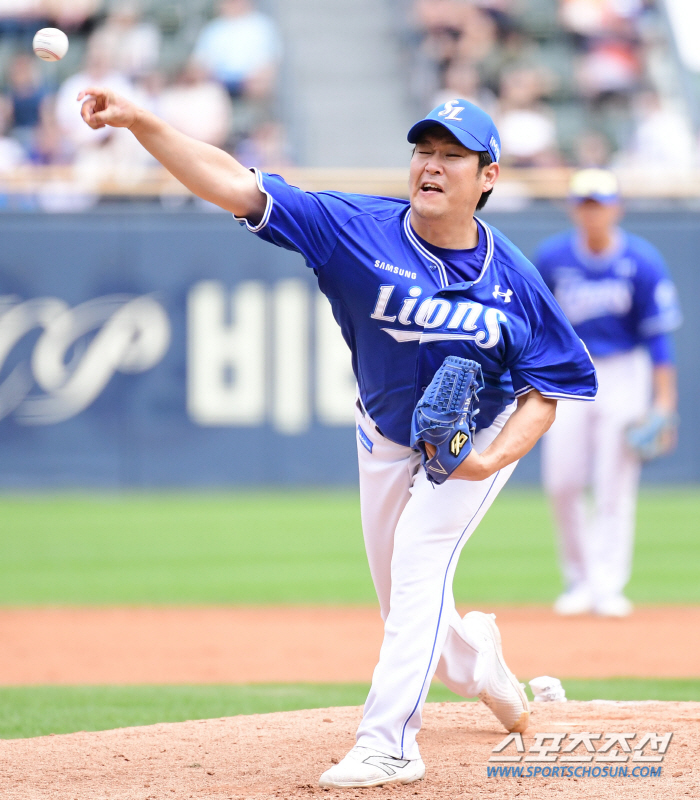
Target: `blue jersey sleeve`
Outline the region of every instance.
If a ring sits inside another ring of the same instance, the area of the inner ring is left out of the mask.
[[[288,184],[281,176],[262,173],[255,169],[258,185],[267,197],[265,212],[260,222],[256,225],[243,218],[234,218],[262,239],[278,246],[301,253],[311,268],[318,268],[329,259],[340,228],[346,220],[335,206],[332,196],[304,191]]]
[[[682,315],[676,289],[661,254],[647,242],[638,241],[638,266],[635,278],[635,305],[637,333],[641,339],[647,339],[676,330],[682,324]]]
[[[258,225],[242,218],[235,218],[263,240],[278,246],[301,253],[310,267],[317,270],[329,261],[336,247],[341,230],[353,219],[360,216],[379,212],[385,216],[395,214],[397,209],[406,206],[405,202],[392,199],[335,192],[307,192],[288,184],[281,176],[263,173],[255,170],[258,187],[265,193],[267,200],[264,214]]]
[[[516,398],[534,389],[538,390],[543,396],[554,399],[593,400],[597,391],[597,381],[595,369],[587,350],[547,288],[530,286],[526,296],[529,302],[528,314],[529,328],[524,337],[523,345],[509,366]]]
[[[647,339],[646,344],[649,351],[652,362],[655,366],[667,365],[671,365],[675,363],[675,350],[673,340],[671,334],[658,334]]]

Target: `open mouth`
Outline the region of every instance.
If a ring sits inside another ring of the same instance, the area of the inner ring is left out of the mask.
[[[420,187],[420,191],[423,193],[443,193],[443,189],[437,184],[429,182],[424,182]]]

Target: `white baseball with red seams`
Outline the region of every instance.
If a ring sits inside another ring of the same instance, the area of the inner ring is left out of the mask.
[[[33,41],[33,49],[35,54],[44,61],[60,61],[66,54],[69,47],[69,43],[68,38],[64,32],[56,28],[45,28],[38,31],[35,35]]]

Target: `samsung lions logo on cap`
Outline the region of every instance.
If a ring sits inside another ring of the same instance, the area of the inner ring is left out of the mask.
[[[438,116],[447,118],[446,120],[462,121],[462,117],[459,117],[458,114],[463,111],[465,107],[456,105],[460,101],[455,100],[446,102],[443,110],[439,112]]]
[[[495,154],[496,158],[496,162],[500,160],[500,148],[494,136],[491,136],[489,143],[489,145]]]

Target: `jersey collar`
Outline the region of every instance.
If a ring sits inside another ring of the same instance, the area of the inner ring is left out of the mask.
[[[624,232],[621,228],[616,228],[613,235],[613,240],[610,247],[606,251],[597,254],[591,251],[587,246],[584,237],[579,231],[575,231],[573,239],[573,250],[576,257],[589,268],[595,270],[603,270],[610,266],[613,261],[620,257],[627,247],[627,240]]]
[[[449,285],[445,266],[443,261],[424,247],[418,239],[410,224],[411,210],[410,207],[404,217],[404,231],[409,241],[419,254],[433,265],[437,270],[442,289]],[[492,260],[494,250],[493,235],[489,227],[477,217],[473,217],[480,227],[486,239],[486,253],[480,273],[476,280],[454,285],[462,287],[475,284],[482,280]]]

